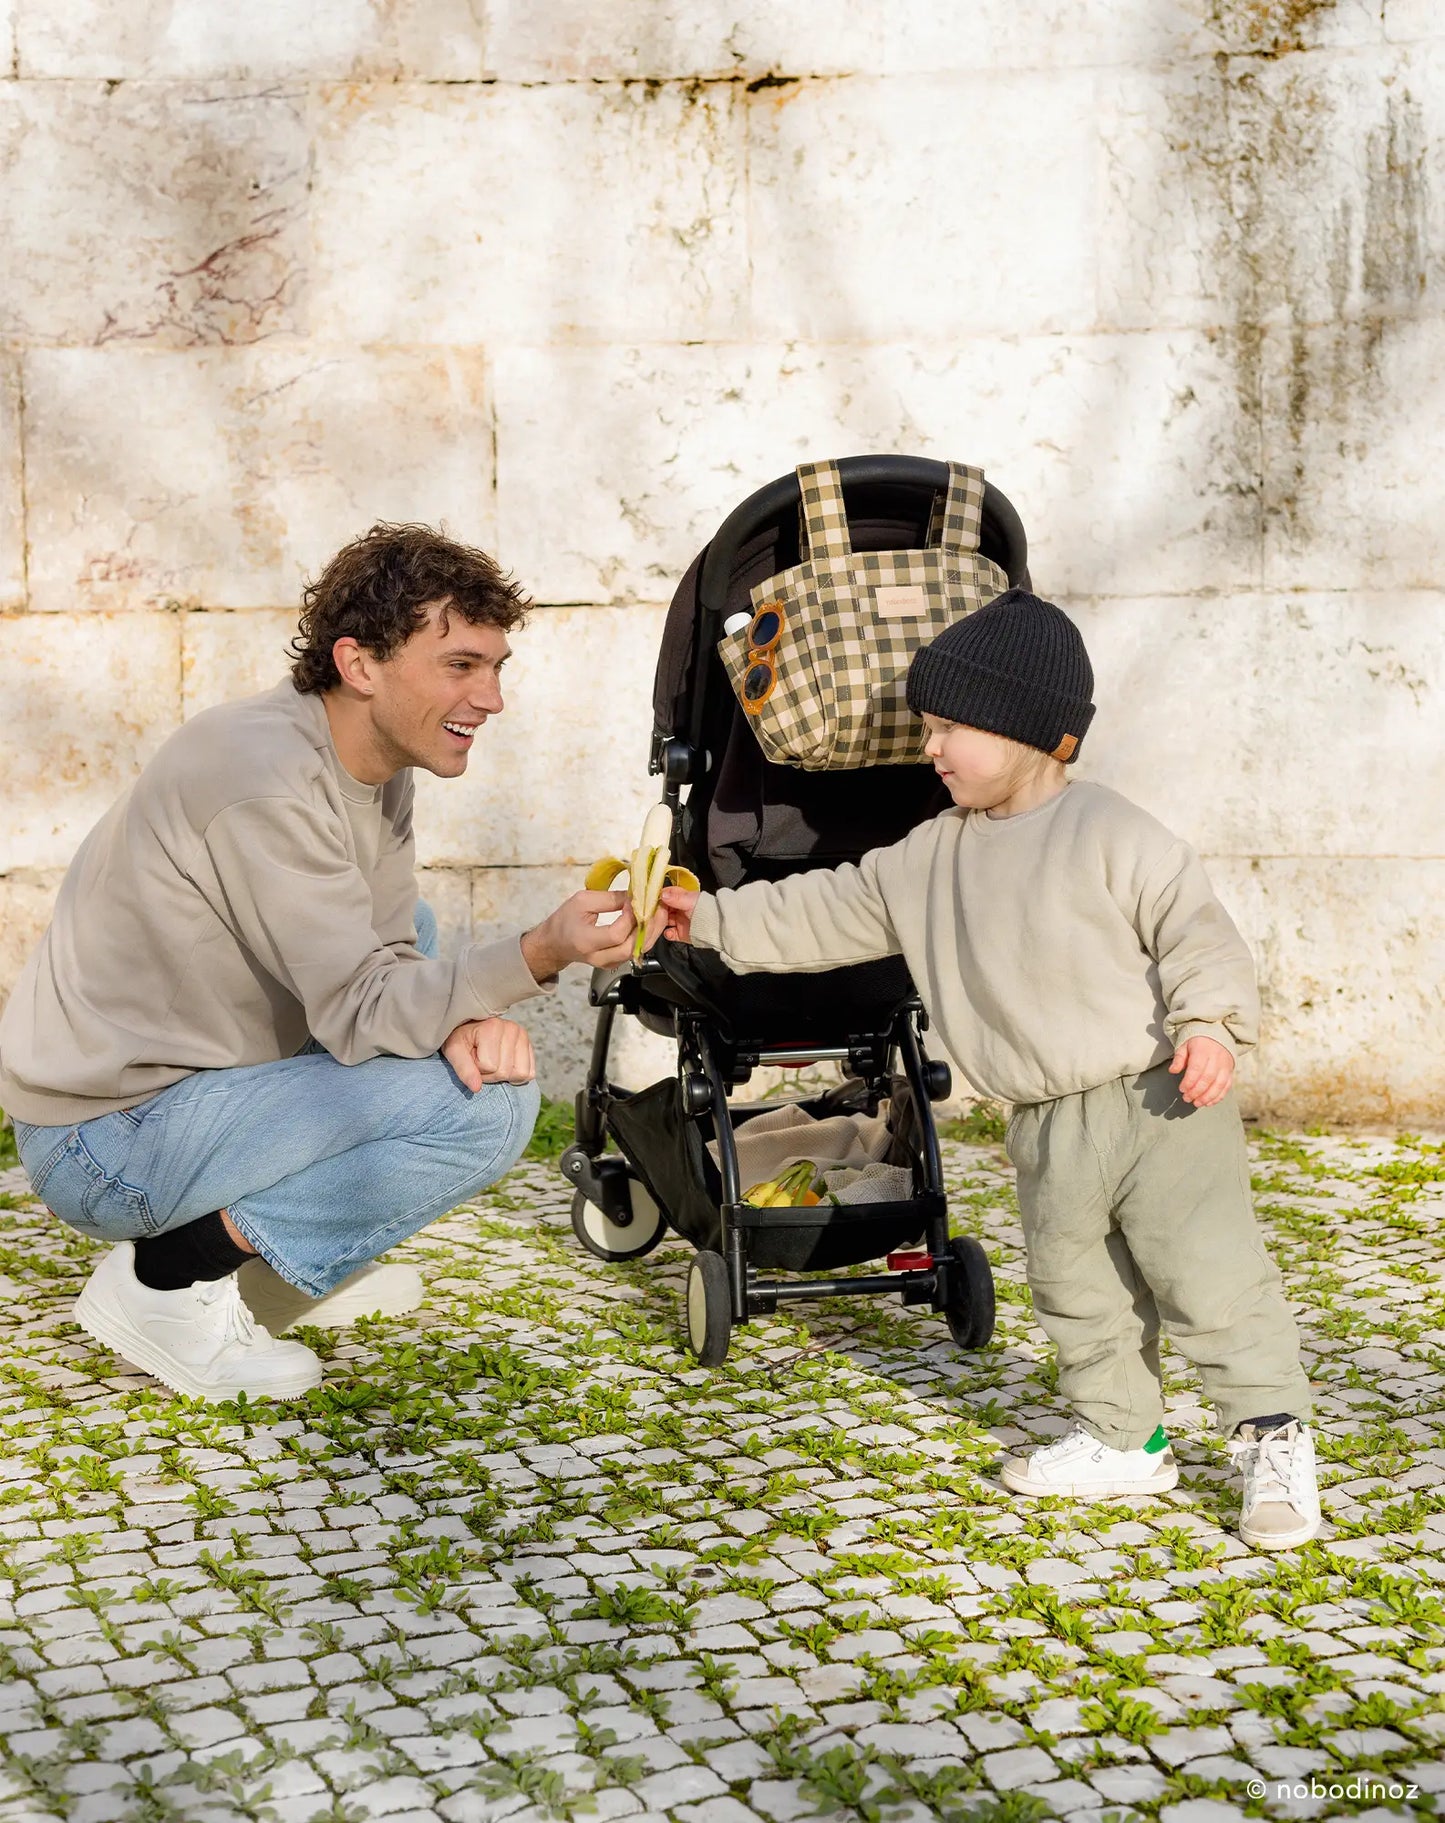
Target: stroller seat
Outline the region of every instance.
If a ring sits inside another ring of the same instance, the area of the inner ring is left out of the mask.
[[[638,963],[596,974],[591,995],[599,1017],[587,1079],[576,1098],[576,1139],[561,1161],[573,1189],[573,1231],[588,1250],[607,1262],[642,1257],[672,1228],[694,1246],[686,1303],[687,1342],[705,1366],[725,1359],[734,1325],[772,1311],[781,1299],[888,1292],[939,1309],[960,1346],[981,1348],[993,1333],[993,1280],[982,1247],[969,1236],[950,1237],[933,1103],[951,1092],[948,1067],[924,1054],[927,1020],[902,956],[819,972],[733,974],[716,954],[662,941]],[[761,489],[731,513],[682,578],[669,609],[655,683],[651,763],[675,812],[674,855],[710,891],[859,859],[952,804],[930,765],[896,764],[807,772],[765,758],[716,650],[725,617],[749,606],[754,589],[799,562],[799,480],[791,473]],[[913,1195],[887,1202],[755,1208],[740,1181],[735,1131],[775,1103],[732,1100],[759,1065],[804,1066],[826,1060],[844,1065],[845,1081],[800,1106],[808,1114],[887,1112],[888,1164],[909,1168]],[[950,473],[947,464],[920,458],[872,455],[837,463],[855,553],[924,547]],[[619,1014],[678,1040],[678,1074],[634,1092],[610,1082],[607,1066],[610,1035]],[[1027,583],[1027,540],[1011,504],[990,485],[984,491],[978,546],[1013,585]],[[843,1278],[815,1276],[877,1259],[887,1271]],[[763,1273],[813,1274],[784,1281]]]

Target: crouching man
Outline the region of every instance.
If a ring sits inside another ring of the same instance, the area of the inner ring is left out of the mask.
[[[74,1317],[90,1335],[181,1394],[208,1399],[298,1396],[321,1382],[319,1357],[281,1332],[297,1320],[324,1324],[414,1307],[422,1287],[412,1268],[369,1262],[508,1171],[528,1143],[539,1105],[528,1034],[501,1013],[553,987],[563,966],[623,960],[635,925],[623,893],[576,893],[534,929],[440,959],[433,916],[417,899],[412,769],[459,778],[481,727],[503,708],[499,676],[529,604],[489,556],[420,527],[380,525],[342,551],[306,591],[290,676],[270,690],[202,712],[181,726],[82,843],[63,881],[51,923],[0,1016],[0,1096],[35,1193],[78,1232],[115,1243],[84,1286]]]

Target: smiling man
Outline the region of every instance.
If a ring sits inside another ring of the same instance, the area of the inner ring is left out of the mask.
[[[81,1234],[114,1242],[83,1288],[74,1316],[87,1333],[183,1394],[204,1398],[299,1396],[322,1378],[316,1353],[279,1333],[299,1321],[327,1324],[414,1307],[422,1285],[411,1267],[371,1265],[381,1253],[506,1173],[527,1145],[539,1104],[528,1034],[502,1012],[553,987],[563,966],[623,960],[636,927],[623,893],[576,893],[534,929],[440,959],[433,915],[417,900],[412,769],[458,778],[486,721],[503,710],[500,676],[529,605],[490,557],[419,526],[378,525],[339,554],[307,589],[289,677],[267,692],[204,711],[182,725],[82,843],[64,879],[51,923],[0,1016],[0,1095],[35,1193]]]

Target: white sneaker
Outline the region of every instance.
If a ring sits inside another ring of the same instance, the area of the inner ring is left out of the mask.
[[[240,1297],[234,1275],[176,1290],[158,1291],[145,1286],[135,1277],[133,1243],[115,1245],[92,1273],[73,1308],[74,1319],[88,1334],[181,1395],[207,1400],[226,1400],[244,1392],[250,1398],[290,1399],[320,1386],[323,1372],[319,1356],[298,1342],[276,1341],[266,1329],[256,1326]]]
[[[1294,1420],[1261,1433],[1251,1424],[1242,1425],[1228,1446],[1232,1462],[1243,1478],[1243,1493],[1239,1535],[1244,1542],[1265,1549],[1289,1549],[1306,1543],[1320,1530],[1321,1518],[1312,1434],[1307,1424]]]
[[[420,1306],[425,1290],[418,1269],[406,1264],[367,1264],[320,1299],[311,1297],[289,1283],[259,1256],[243,1263],[236,1274],[240,1295],[256,1321],[277,1337],[300,1322],[326,1327],[340,1326],[364,1316],[402,1315]]]
[[[1002,1484],[1012,1492],[1036,1496],[1059,1495],[1086,1498],[1128,1494],[1155,1494],[1170,1491],[1178,1482],[1178,1467],[1161,1426],[1140,1449],[1117,1450],[1099,1441],[1078,1424],[1074,1429],[1053,1443],[1036,1449],[1028,1457],[1008,1456],[999,1472]]]

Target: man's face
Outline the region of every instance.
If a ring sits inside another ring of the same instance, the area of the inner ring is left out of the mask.
[[[408,765],[450,778],[464,773],[477,728],[504,708],[499,673],[511,651],[505,633],[493,626],[470,624],[440,601],[429,605],[427,621],[386,661],[371,660],[368,670],[376,689],[370,700],[371,733],[381,758],[395,770]]]

